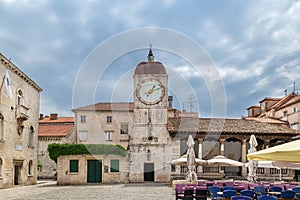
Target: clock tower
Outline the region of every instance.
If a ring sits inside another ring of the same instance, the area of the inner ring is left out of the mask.
[[[139,63],[136,68],[134,74],[134,111],[133,128],[130,134],[129,149],[129,178],[131,182],[142,182],[146,181],[165,182],[170,181],[170,175],[171,169],[168,163],[171,159],[171,139],[167,130],[168,95],[168,76],[165,67],[159,62],[154,61],[154,58],[151,47],[148,54],[148,61]]]

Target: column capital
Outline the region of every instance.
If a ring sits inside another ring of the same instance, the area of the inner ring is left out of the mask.
[[[202,138],[198,138],[198,144],[202,144],[204,139]]]
[[[224,144],[226,140],[227,139],[221,138],[219,138],[219,140],[220,144]]]

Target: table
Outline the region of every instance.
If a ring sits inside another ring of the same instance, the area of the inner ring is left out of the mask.
[[[275,192],[266,192],[269,194],[273,196],[280,196],[281,192],[277,192],[273,191]]]

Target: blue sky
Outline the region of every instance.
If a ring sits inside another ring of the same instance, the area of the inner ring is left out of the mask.
[[[72,115],[74,85],[79,72],[85,60],[95,48],[104,41],[125,31],[148,27],[158,27],[179,32],[192,39],[200,45],[215,65],[218,72],[210,75],[217,77],[222,81],[226,97],[222,99],[226,106],[226,117],[238,118],[246,114],[246,108],[257,103],[265,97],[283,97],[285,88],[292,92],[291,82],[296,82],[296,87],[300,88],[300,2],[296,0],[284,1],[271,1],[231,0],[219,1],[215,0],[199,1],[194,0],[184,1],[171,0],[159,1],[133,1],[63,0],[59,1],[51,0],[0,0],[0,7],[1,18],[0,23],[0,51],[15,64],[35,81],[44,90],[41,94],[41,114],[57,113],[62,116],[68,116]],[[214,117],[211,111],[212,101],[209,88],[203,74],[196,73],[191,65],[184,58],[154,47],[159,45],[153,43],[153,51],[156,59],[163,63],[167,68],[169,75],[170,94],[175,96],[177,108],[189,110],[189,98],[192,94],[197,97],[195,102],[202,117]],[[153,42],[149,38],[145,38],[145,48],[128,52],[112,62],[107,68],[97,84],[94,101],[82,101],[80,105],[87,105],[102,101],[107,102],[112,100],[112,91],[121,83],[121,79],[125,80],[128,95],[123,99],[119,97],[118,101],[131,100],[133,91],[132,84],[132,74],[135,67],[138,63],[146,59],[148,44]],[[189,93],[177,82],[180,78],[192,88],[193,92]],[[93,63],[96,68],[98,63]]]

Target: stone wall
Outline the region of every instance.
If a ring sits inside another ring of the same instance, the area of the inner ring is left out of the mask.
[[[0,112],[3,117],[1,124],[2,134],[0,144],[0,160],[1,158],[0,167],[0,188],[12,187],[15,185],[29,185],[37,183],[37,160],[38,128],[39,102],[40,98],[39,93],[41,90],[35,83],[6,58],[0,54],[1,61],[0,62],[0,67],[1,83],[3,80],[6,69],[9,74],[12,93],[12,98],[10,98],[4,85],[0,94]]]
[[[57,171],[57,185],[74,184],[87,184],[88,160],[102,160],[101,172],[102,170],[101,177],[101,183],[107,184],[112,183],[123,183],[127,182],[128,170],[128,166],[126,157],[124,157],[117,155],[71,155],[67,156],[62,156],[58,157],[57,166],[58,164]],[[119,160],[119,172],[110,172],[110,160]],[[70,160],[78,160],[78,172],[70,172]]]

